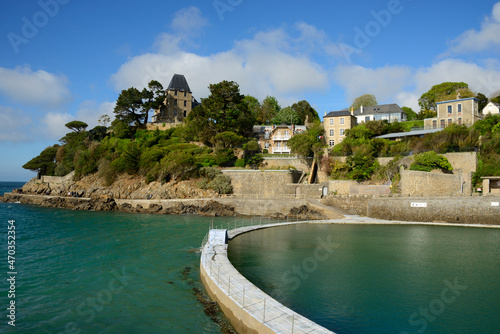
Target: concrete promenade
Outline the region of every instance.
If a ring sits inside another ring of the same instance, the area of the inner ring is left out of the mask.
[[[297,333],[334,333],[293,311],[272,298],[250,282],[233,267],[227,256],[227,245],[214,245],[207,242],[202,248],[200,267],[201,278],[211,298],[217,302],[238,333]],[[296,224],[305,222],[284,223],[243,227],[231,230],[229,234],[231,239],[242,233],[260,228],[264,228]]]

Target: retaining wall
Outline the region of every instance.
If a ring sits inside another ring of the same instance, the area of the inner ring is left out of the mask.
[[[459,196],[463,195],[462,190],[462,182],[464,182],[460,172],[457,174],[447,174],[437,173],[406,170],[402,169],[401,174],[401,179],[400,183],[401,187],[401,196]],[[470,191],[468,191],[466,195],[470,195]],[[463,190],[466,190],[464,186]]]
[[[442,222],[462,224],[500,225],[500,197],[485,196],[477,197],[473,196],[463,197],[383,197],[359,196],[340,196],[329,198],[322,203],[347,211],[351,214],[382,219],[408,221],[431,222]]]

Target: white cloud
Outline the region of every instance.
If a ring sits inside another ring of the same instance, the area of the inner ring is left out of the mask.
[[[276,97],[281,101],[291,101],[308,91],[326,91],[329,87],[327,71],[311,59],[297,51],[304,42],[304,38],[294,38],[283,29],[277,29],[269,31],[256,33],[252,39],[236,41],[232,49],[207,56],[203,56],[180,49],[178,41],[169,34],[162,34],[156,42],[157,53],[150,53],[137,56],[132,58],[126,63],[110,78],[117,92],[130,87],[144,88],[150,80],[156,79],[166,87],[174,73],[184,74],[196,98],[205,97],[209,95],[208,85],[225,80],[236,81],[240,86],[240,91],[244,94],[253,95],[262,101],[268,94]],[[299,30],[299,36],[317,34],[302,26]]]
[[[471,90],[490,96],[500,89],[500,66],[498,62],[492,61],[486,61],[481,65],[456,59],[446,59],[427,67],[416,69],[403,66],[387,66],[373,69],[360,66],[338,66],[335,71],[334,78],[337,84],[345,89],[346,100],[350,101],[359,96],[366,93],[375,94],[379,103],[396,103],[401,106],[411,107],[415,111],[419,111],[418,99],[434,85],[449,81],[468,83]]]
[[[82,121],[88,124],[88,130],[93,128],[98,125],[100,125],[98,122],[99,117],[103,115],[108,115],[113,121],[114,115],[113,111],[115,106],[115,102],[104,102],[99,104],[95,101],[91,101],[89,100],[82,103],[76,113],[75,119]]]
[[[454,52],[461,53],[478,52],[491,49],[497,49],[500,45],[500,1],[493,6],[492,15],[484,19],[481,25],[481,29],[479,30],[472,29],[466,31],[451,42],[450,50]]]
[[[418,70],[415,75],[416,91],[423,93],[427,91],[434,85],[447,81],[462,82],[468,83],[470,88],[475,91],[480,92],[488,96],[492,94],[500,88],[500,66],[494,62],[486,62],[484,66],[456,59],[445,59],[427,68],[423,68]]]
[[[387,66],[374,69],[364,67],[357,65],[341,65],[336,68],[334,75],[335,80],[337,84],[345,89],[346,99],[352,102],[355,98],[364,94],[374,94],[379,103],[392,103],[395,96],[404,89],[411,80],[412,75],[412,71],[409,67],[403,66]]]
[[[64,135],[70,131],[65,126],[65,124],[75,119],[73,116],[67,113],[60,113],[50,112],[45,114],[42,120],[43,127],[42,132],[45,138],[53,140],[58,140],[64,136]]]
[[[27,105],[42,105],[48,107],[59,107],[70,100],[71,95],[68,89],[68,79],[63,75],[56,75],[42,70],[34,71],[28,66],[19,66],[13,69],[4,68],[0,67],[0,94],[16,102]]]
[[[190,35],[194,33],[199,33],[204,27],[208,25],[208,20],[203,16],[201,11],[199,8],[192,6],[177,11],[171,24],[172,29],[176,30],[176,31],[181,33]]]
[[[32,120],[27,116],[23,110],[15,109],[10,107],[4,106],[0,106],[0,142],[25,142],[32,141],[31,132],[26,129],[32,124]]]
[[[71,131],[64,125],[67,123],[74,120],[82,121],[88,124],[87,131],[98,125],[98,118],[103,115],[108,115],[112,120],[114,117],[113,110],[116,102],[104,102],[99,104],[95,101],[88,100],[80,104],[79,108],[74,115],[69,113],[64,113],[50,112],[44,115],[41,121],[41,126],[36,130],[39,132],[47,139],[54,140],[58,140]]]

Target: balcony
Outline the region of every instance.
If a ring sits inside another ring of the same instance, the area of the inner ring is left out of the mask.
[[[275,154],[289,154],[291,153],[291,149],[287,147],[283,147],[279,148],[277,147],[273,147],[272,149],[272,153]]]
[[[285,136],[275,135],[271,138],[275,141],[287,141],[292,137],[290,136]]]

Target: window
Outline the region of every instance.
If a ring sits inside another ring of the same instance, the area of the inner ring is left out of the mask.
[[[174,95],[177,96],[178,95],[178,91],[176,90],[174,90]]]
[[[175,118],[178,114],[178,113],[177,109],[174,109],[174,116]]]
[[[178,103],[177,99],[174,99],[174,106],[177,106],[178,104]]]
[[[184,107],[187,107],[187,101],[185,99],[184,103]]]
[[[188,111],[184,110],[184,117],[187,117],[187,112]]]
[[[269,149],[269,144],[267,141],[265,144],[265,149]]]
[[[445,121],[446,120],[442,119],[440,121],[440,126],[441,128],[445,128]]]
[[[344,118],[342,118],[344,117],[340,118],[340,124],[343,125],[344,123]]]
[[[344,136],[344,133],[345,129],[340,129],[340,136]]]
[[[290,131],[286,130],[284,132],[284,137],[288,137],[289,136],[289,132]]]
[[[452,118],[448,119],[448,125],[451,125],[452,123],[452,119],[450,119]]]
[[[457,107],[457,112],[460,113],[462,112],[462,104],[458,104]]]
[[[335,145],[334,140],[330,140],[329,142],[329,146],[332,147]]]
[[[448,114],[450,114],[452,113],[452,105],[449,105],[447,106]]]
[[[432,123],[432,127],[433,129],[437,129],[437,120],[433,120]]]
[[[330,133],[329,131],[331,137],[334,136],[334,129],[330,129]]]
[[[185,91],[184,93],[184,97],[186,97],[187,96],[187,92]]]
[[[370,116],[365,116],[365,122],[369,122],[370,120]]]
[[[458,125],[462,125],[462,118],[458,118],[458,119],[457,122],[458,120]]]
[[[334,119],[332,118],[331,117],[329,123],[330,121],[330,125],[334,125]]]

